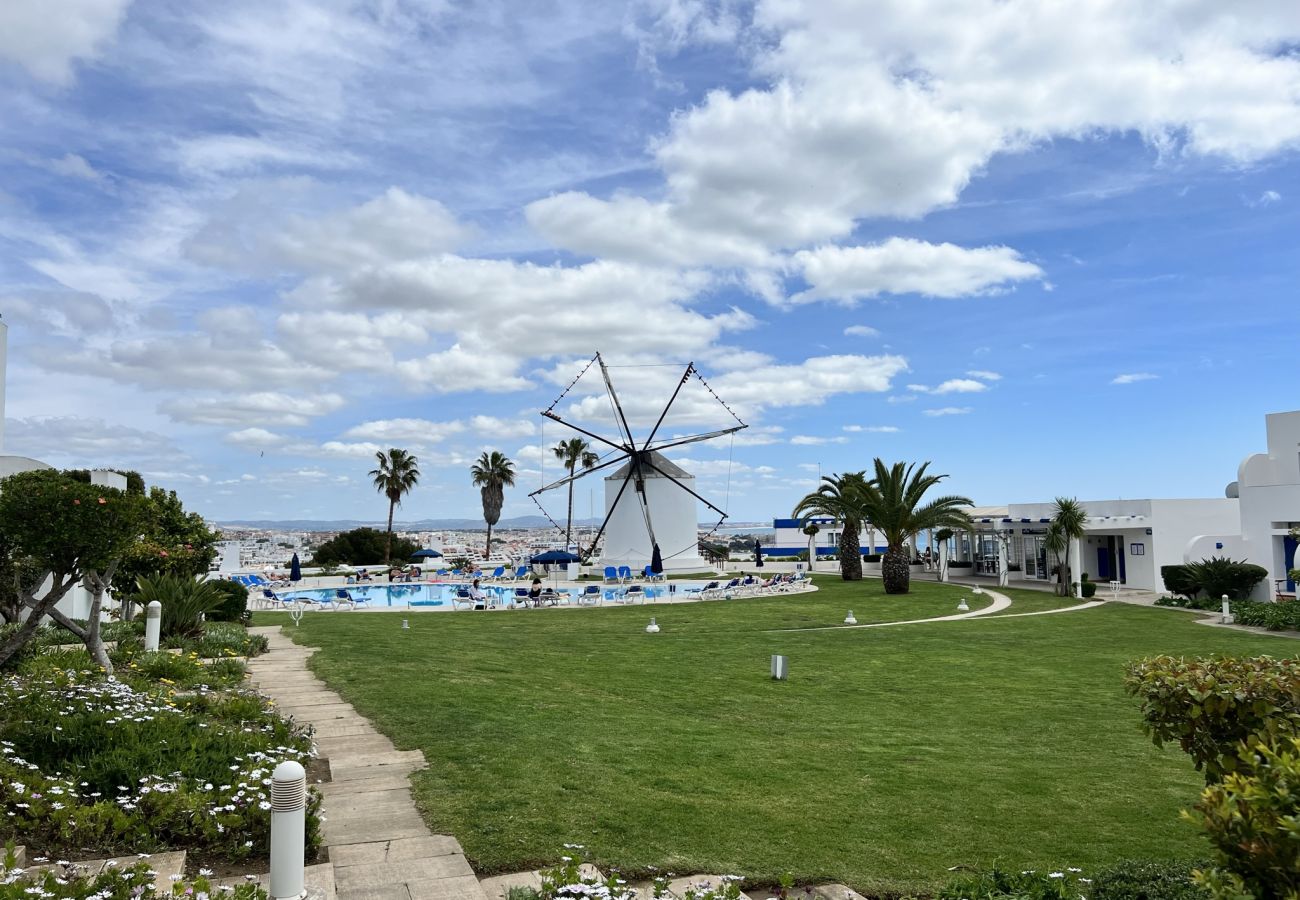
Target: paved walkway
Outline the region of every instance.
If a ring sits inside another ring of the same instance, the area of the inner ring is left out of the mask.
[[[257,689],[275,701],[282,713],[313,727],[321,755],[329,759],[332,781],[316,786],[322,795],[323,838],[334,873],[334,883],[338,900],[487,900],[458,842],[450,836],[431,834],[418,813],[410,792],[409,773],[427,767],[421,751],[399,751],[364,718],[308,670],[307,661],[317,649],[297,646],[276,626],[249,629],[268,638],[270,652],[247,663],[251,680]]]

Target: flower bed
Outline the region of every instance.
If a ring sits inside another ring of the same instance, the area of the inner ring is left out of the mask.
[[[144,860],[129,868],[110,867],[93,876],[74,864],[64,863],[51,870],[29,874],[17,866],[11,849],[0,864],[0,900],[136,900],[160,900],[164,898],[184,897],[188,900],[210,900],[213,896],[228,900],[265,900],[267,893],[256,884],[214,887],[207,875],[202,874],[191,882],[181,880],[162,887],[154,886],[155,874]]]
[[[289,724],[255,694],[217,690],[201,685],[184,691],[188,673],[210,674],[191,657],[162,653],[138,655],[121,668],[122,681],[107,680],[88,668],[14,676],[0,682],[0,839],[13,838],[49,855],[92,852],[108,855],[169,849],[195,850],[232,861],[267,855],[270,815],[269,788],[272,766],[288,758],[306,763],[312,754],[311,735]],[[319,794],[309,793],[307,852],[312,858],[319,848]],[[54,652],[38,659],[43,668],[61,655]],[[169,679],[160,670],[183,676]]]
[[[1268,628],[1270,630],[1300,630],[1300,602],[1293,601],[1276,603],[1241,601],[1232,601],[1230,608],[1236,622],[1243,625]]]

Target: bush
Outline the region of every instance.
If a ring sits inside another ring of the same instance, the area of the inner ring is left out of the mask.
[[[247,611],[248,593],[247,588],[233,581],[218,579],[210,582],[215,590],[224,597],[221,603],[207,614],[208,621],[227,622],[243,622]]]
[[[1232,599],[1244,599],[1249,597],[1255,586],[1267,577],[1268,569],[1243,561],[1235,561],[1225,557],[1212,557],[1199,562],[1187,564],[1185,568],[1198,588],[1212,598],[1220,598],[1225,595]]]
[[[1081,588],[1082,598],[1086,599],[1091,598],[1096,594],[1097,586],[1096,582],[1086,581],[1081,581]]]
[[[973,561],[950,561],[948,565],[950,569],[968,569],[973,568]]]
[[[1200,586],[1187,565],[1179,564],[1162,566],[1160,570],[1161,577],[1165,588],[1173,594],[1192,599],[1200,592]]]
[[[1159,747],[1166,741],[1175,741],[1191,756],[1198,771],[1204,770],[1208,784],[1219,780],[1239,766],[1238,744],[1243,741],[1273,740],[1300,734],[1300,660],[1263,657],[1248,659],[1187,659],[1162,656],[1133,662],[1127,669],[1126,686],[1130,694],[1141,697],[1145,731]]]
[[[200,637],[170,637],[161,641],[161,646],[166,649],[179,649],[205,659],[238,656],[254,657],[266,652],[268,645],[267,636],[250,634],[244,626],[235,623],[221,622],[207,622]]]
[[[1208,611],[1209,610],[1220,610],[1221,602],[1218,598],[1204,597],[1188,598],[1184,596],[1161,596],[1155,601],[1155,605],[1160,606]]]
[[[208,580],[198,581],[188,576],[169,574],[164,574],[139,579],[137,601],[145,606],[154,601],[161,603],[161,635],[166,636],[197,637],[202,634],[204,616],[217,608],[225,602],[226,598],[215,586],[218,582]]]
[[[267,854],[270,824],[269,780],[272,767],[284,758],[306,762],[311,754],[311,737],[280,717],[257,695],[197,689],[184,694],[140,676],[141,666],[126,665],[120,682],[103,680],[96,672],[59,672],[40,677],[6,679],[0,689],[0,839],[19,837],[50,852],[84,852],[117,855],[179,847],[236,860]],[[307,848],[310,857],[319,849],[319,794],[309,793]],[[162,668],[187,661],[172,654],[148,654]]]
[[[1116,863],[1099,870],[1093,879],[1089,900],[1206,900],[1208,894],[1205,889],[1195,883],[1192,875],[1196,864],[1180,861],[1127,860]]]
[[[1087,882],[1081,878],[1080,869],[1073,866],[1050,872],[1022,871],[1018,873],[1002,870],[995,865],[992,871],[958,877],[950,882],[935,895],[935,900],[1017,900],[1076,900],[1083,897]]]
[[[880,563],[882,558],[882,554],[876,553],[870,553],[863,556],[863,561],[867,563]]]
[[[314,550],[312,564],[317,566],[345,564],[356,565],[377,565],[383,563],[386,533],[376,529],[363,527],[344,532],[325,542]],[[413,542],[394,535],[391,546],[391,561],[406,561],[419,547]]]
[[[1218,784],[1207,788],[1190,818],[1201,826],[1214,848],[1217,868],[1202,874],[1199,879],[1216,898],[1235,898],[1243,896],[1262,898],[1300,897],[1300,737],[1281,740],[1277,745],[1242,746],[1239,751],[1237,770]]]
[[[1273,631],[1288,630],[1300,630],[1300,603],[1292,602],[1275,603],[1267,602],[1238,601],[1231,603],[1230,608],[1238,624],[1256,627],[1263,627]]]

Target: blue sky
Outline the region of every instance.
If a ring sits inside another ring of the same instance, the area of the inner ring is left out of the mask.
[[[401,514],[408,518],[478,515],[467,466],[484,448],[502,449],[521,469],[504,516],[534,512],[526,492],[560,474],[546,448],[567,434],[538,417],[597,349],[605,355],[635,417],[646,421],[690,359],[751,427],[736,438],[678,452],[704,493],[741,521],[783,516],[823,473],[868,467],[872,458],[930,461],[979,504],[1080,498],[1218,496],[1244,455],[1262,449],[1264,413],[1295,408],[1300,161],[1300,10],[1284,0],[1227,7],[1185,0],[1141,12],[1106,2],[879,2],[868,17],[849,0],[634,0],[628,3],[263,0],[205,5],[149,0],[10,0],[0,12],[0,311],[10,328],[6,449],[64,465],[133,466],[215,519],[378,517],[384,509],[365,478],[377,448],[405,446],[419,455],[426,477]],[[666,425],[673,434],[726,426],[728,414],[693,386]],[[594,379],[585,378],[557,409],[599,431],[613,427]],[[576,505],[600,504],[599,485],[583,486]]]

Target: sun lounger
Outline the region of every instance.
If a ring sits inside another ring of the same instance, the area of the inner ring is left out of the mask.
[[[604,569],[604,583],[617,583],[620,581],[618,571],[615,566],[606,566]]]
[[[631,581],[633,576],[629,566],[618,566],[617,573],[618,581],[621,583],[625,583]]]
[[[646,592],[640,585],[634,584],[627,588],[624,594],[623,602],[628,603],[639,602],[644,603],[646,598]]]
[[[505,567],[499,566],[494,569],[490,578],[494,580],[501,580],[505,575]]]
[[[577,601],[579,605],[600,605],[602,598],[602,587],[592,584],[586,586],[578,596]]]
[[[662,573],[655,573],[649,565],[648,565],[644,567],[643,574],[644,579],[651,582],[664,581],[666,580],[666,576]]]

